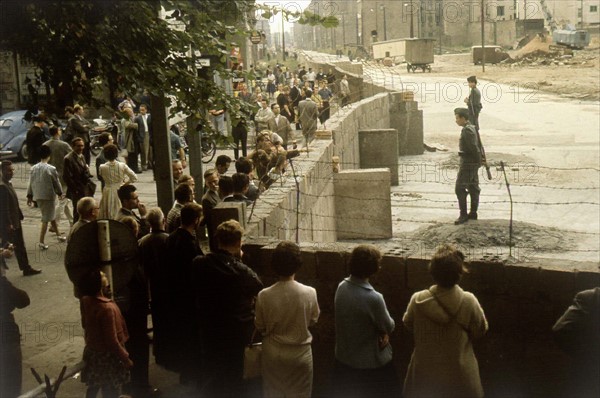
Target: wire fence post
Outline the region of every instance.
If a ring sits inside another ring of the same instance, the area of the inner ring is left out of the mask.
[[[512,196],[510,188],[510,183],[509,183],[505,169],[505,166],[503,161],[500,162],[502,172],[504,176],[505,182],[509,196],[510,204],[510,210],[509,233],[509,256],[512,257],[512,250],[513,242],[512,244],[513,232],[513,203]]]
[[[299,215],[300,195],[300,187],[297,174],[296,174],[293,162],[291,159],[289,161],[292,171],[296,187],[296,243],[299,244]]]

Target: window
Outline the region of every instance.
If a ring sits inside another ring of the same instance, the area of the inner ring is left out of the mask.
[[[497,6],[497,16],[500,17],[504,16],[505,14],[505,6]]]
[[[598,12],[598,6],[596,5],[591,5],[590,8],[590,12]]]

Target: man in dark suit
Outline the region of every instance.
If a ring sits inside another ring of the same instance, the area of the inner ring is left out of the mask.
[[[139,143],[139,153],[140,151],[142,170],[148,170],[148,157],[150,153],[149,149],[150,147],[150,138],[151,116],[147,111],[147,105],[141,103],[139,110],[139,114],[135,117],[135,122],[138,126],[138,133],[137,140]]]
[[[83,154],[85,159],[86,164],[89,165],[91,160],[90,147],[89,123],[83,116],[84,112],[84,108],[80,105],[75,105],[73,109],[74,109],[74,117],[70,121],[71,125],[70,127],[73,134],[75,138],[79,137],[83,140],[84,144]]]
[[[78,200],[86,196],[93,197],[96,189],[96,184],[92,181],[92,177],[89,171],[89,167],[85,160],[83,152],[85,145],[84,141],[81,137],[77,137],[71,142],[72,150],[69,154],[64,157],[63,175],[63,179],[67,187],[67,192],[66,196],[71,200],[76,210]],[[77,222],[79,215],[74,213],[74,222]]]
[[[166,367],[180,373],[180,383],[198,381],[200,371],[201,353],[199,349],[199,327],[196,315],[192,263],[195,257],[204,255],[196,240],[195,233],[202,217],[202,207],[195,203],[187,203],[181,210],[181,225],[167,237],[166,250],[170,265],[164,271],[164,280],[168,287],[169,294],[167,302],[169,310],[169,326],[166,332],[169,337],[168,352],[165,357]]]
[[[305,89],[305,95],[306,99],[300,102],[298,108],[299,121],[300,121],[302,128],[302,132],[305,138],[307,146],[314,139],[314,135],[317,129],[317,122],[319,113],[317,104],[311,99],[313,92],[309,89]]]
[[[122,206],[117,215],[117,221],[126,216],[133,217],[137,222],[139,227],[138,238],[139,239],[146,235],[150,232],[150,226],[146,219],[147,210],[145,204],[140,202],[136,191],[137,189],[133,184],[122,185],[118,190],[118,196],[121,202]],[[132,210],[138,209],[140,215],[139,216]]]
[[[15,191],[10,181],[14,174],[15,169],[11,161],[6,160],[2,162],[2,180],[0,183],[0,237],[2,241],[2,247],[6,246],[10,243],[14,244],[14,249],[19,268],[23,273],[24,277],[38,274],[42,271],[32,268],[29,262],[25,246],[21,224],[24,217],[19,205],[18,199]]]

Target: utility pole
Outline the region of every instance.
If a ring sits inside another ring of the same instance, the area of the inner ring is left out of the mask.
[[[484,1],[486,0],[481,0],[481,39],[482,43],[481,47],[482,51],[482,72],[485,72],[485,43],[485,14]]]
[[[410,38],[414,38],[414,27],[413,10],[413,0],[410,0]]]
[[[345,48],[346,42],[345,25],[345,13],[342,13],[342,32],[343,36],[342,38],[343,40],[342,47]]]
[[[282,46],[283,60],[285,63],[286,59],[285,43],[285,39],[284,20],[285,16],[282,11],[282,26],[281,24],[282,32]]]
[[[383,23],[384,37],[384,41],[387,41],[387,30],[386,13],[386,9],[385,5],[381,5],[381,7],[383,11]]]

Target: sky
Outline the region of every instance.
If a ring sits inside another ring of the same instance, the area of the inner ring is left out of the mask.
[[[260,4],[265,4],[271,6],[282,8],[289,11],[301,11],[308,7],[311,1],[312,0],[257,0],[256,2]],[[277,15],[271,18],[270,22],[271,26],[271,32],[281,32],[281,13],[278,13]],[[291,31],[291,27],[293,26],[293,23],[285,22],[285,31]]]

